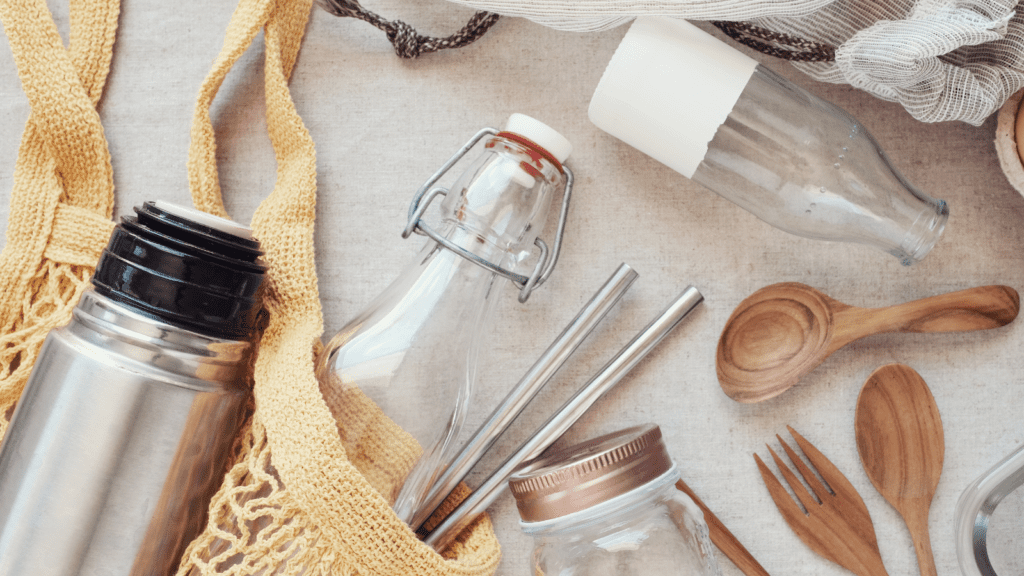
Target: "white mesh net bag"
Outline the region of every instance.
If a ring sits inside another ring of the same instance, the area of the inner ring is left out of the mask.
[[[850,84],[885,100],[898,102],[920,121],[931,122],[958,120],[978,126],[1024,85],[1024,14],[1018,13],[1016,0],[449,0],[479,10],[526,18],[556,29],[579,32],[605,30],[627,23],[639,15],[665,15],[694,20],[708,20],[728,31],[746,30],[747,42],[777,56],[795,47],[797,53],[809,47],[819,61],[793,62],[801,71],[820,81]],[[728,22],[742,22],[749,26],[730,30]]]

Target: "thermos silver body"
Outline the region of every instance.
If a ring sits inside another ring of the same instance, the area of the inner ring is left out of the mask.
[[[250,342],[205,336],[149,317],[89,290],[83,296],[69,325],[49,333],[0,449],[0,576],[166,576],[174,573],[185,547],[205,527],[208,503],[223,479],[248,401],[247,372]]]

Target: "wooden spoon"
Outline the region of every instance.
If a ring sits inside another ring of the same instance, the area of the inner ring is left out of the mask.
[[[855,426],[858,451],[867,474],[878,491],[903,517],[911,533],[922,576],[937,576],[928,529],[929,509],[939,481],[944,459],[944,437],[940,414],[928,386],[916,371],[902,364],[890,364],[877,369],[868,379],[860,393],[856,409]]]
[[[1018,293],[1008,286],[984,286],[936,296],[885,308],[870,309],[853,307],[833,299],[815,289],[800,283],[779,283],[762,288],[740,303],[727,322],[718,344],[716,360],[718,378],[723,391],[734,400],[751,403],[768,399],[784,392],[836,350],[862,337],[885,332],[946,332],[988,329],[1006,325],[1017,316],[1020,306]]]

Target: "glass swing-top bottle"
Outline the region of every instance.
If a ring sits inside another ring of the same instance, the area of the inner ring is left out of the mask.
[[[510,280],[521,288],[520,302],[549,275],[557,259],[571,188],[572,174],[561,164],[571,152],[571,144],[553,129],[527,115],[513,114],[502,131],[483,129],[420,188],[412,204],[405,238],[413,231],[430,237],[413,261],[364,311],[348,322],[328,344],[316,368],[321,390],[336,419],[349,458],[390,503],[400,519],[410,523],[435,480],[455,457],[457,437],[470,401],[480,340],[495,304],[494,294]],[[555,190],[564,181],[565,187],[558,233],[551,252],[537,236],[544,226]],[[484,148],[448,191],[433,185],[480,140]],[[436,195],[445,195],[440,209],[443,222],[434,231],[420,217]],[[532,274],[525,276],[515,271],[537,244],[541,253]]]

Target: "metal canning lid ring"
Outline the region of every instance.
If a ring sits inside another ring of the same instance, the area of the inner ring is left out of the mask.
[[[527,472],[516,474],[509,480],[509,487],[515,498],[523,522],[540,522],[581,511],[631,491],[656,479],[671,469],[673,464],[665,446],[659,426],[648,424],[611,433],[571,447],[536,461]]]

